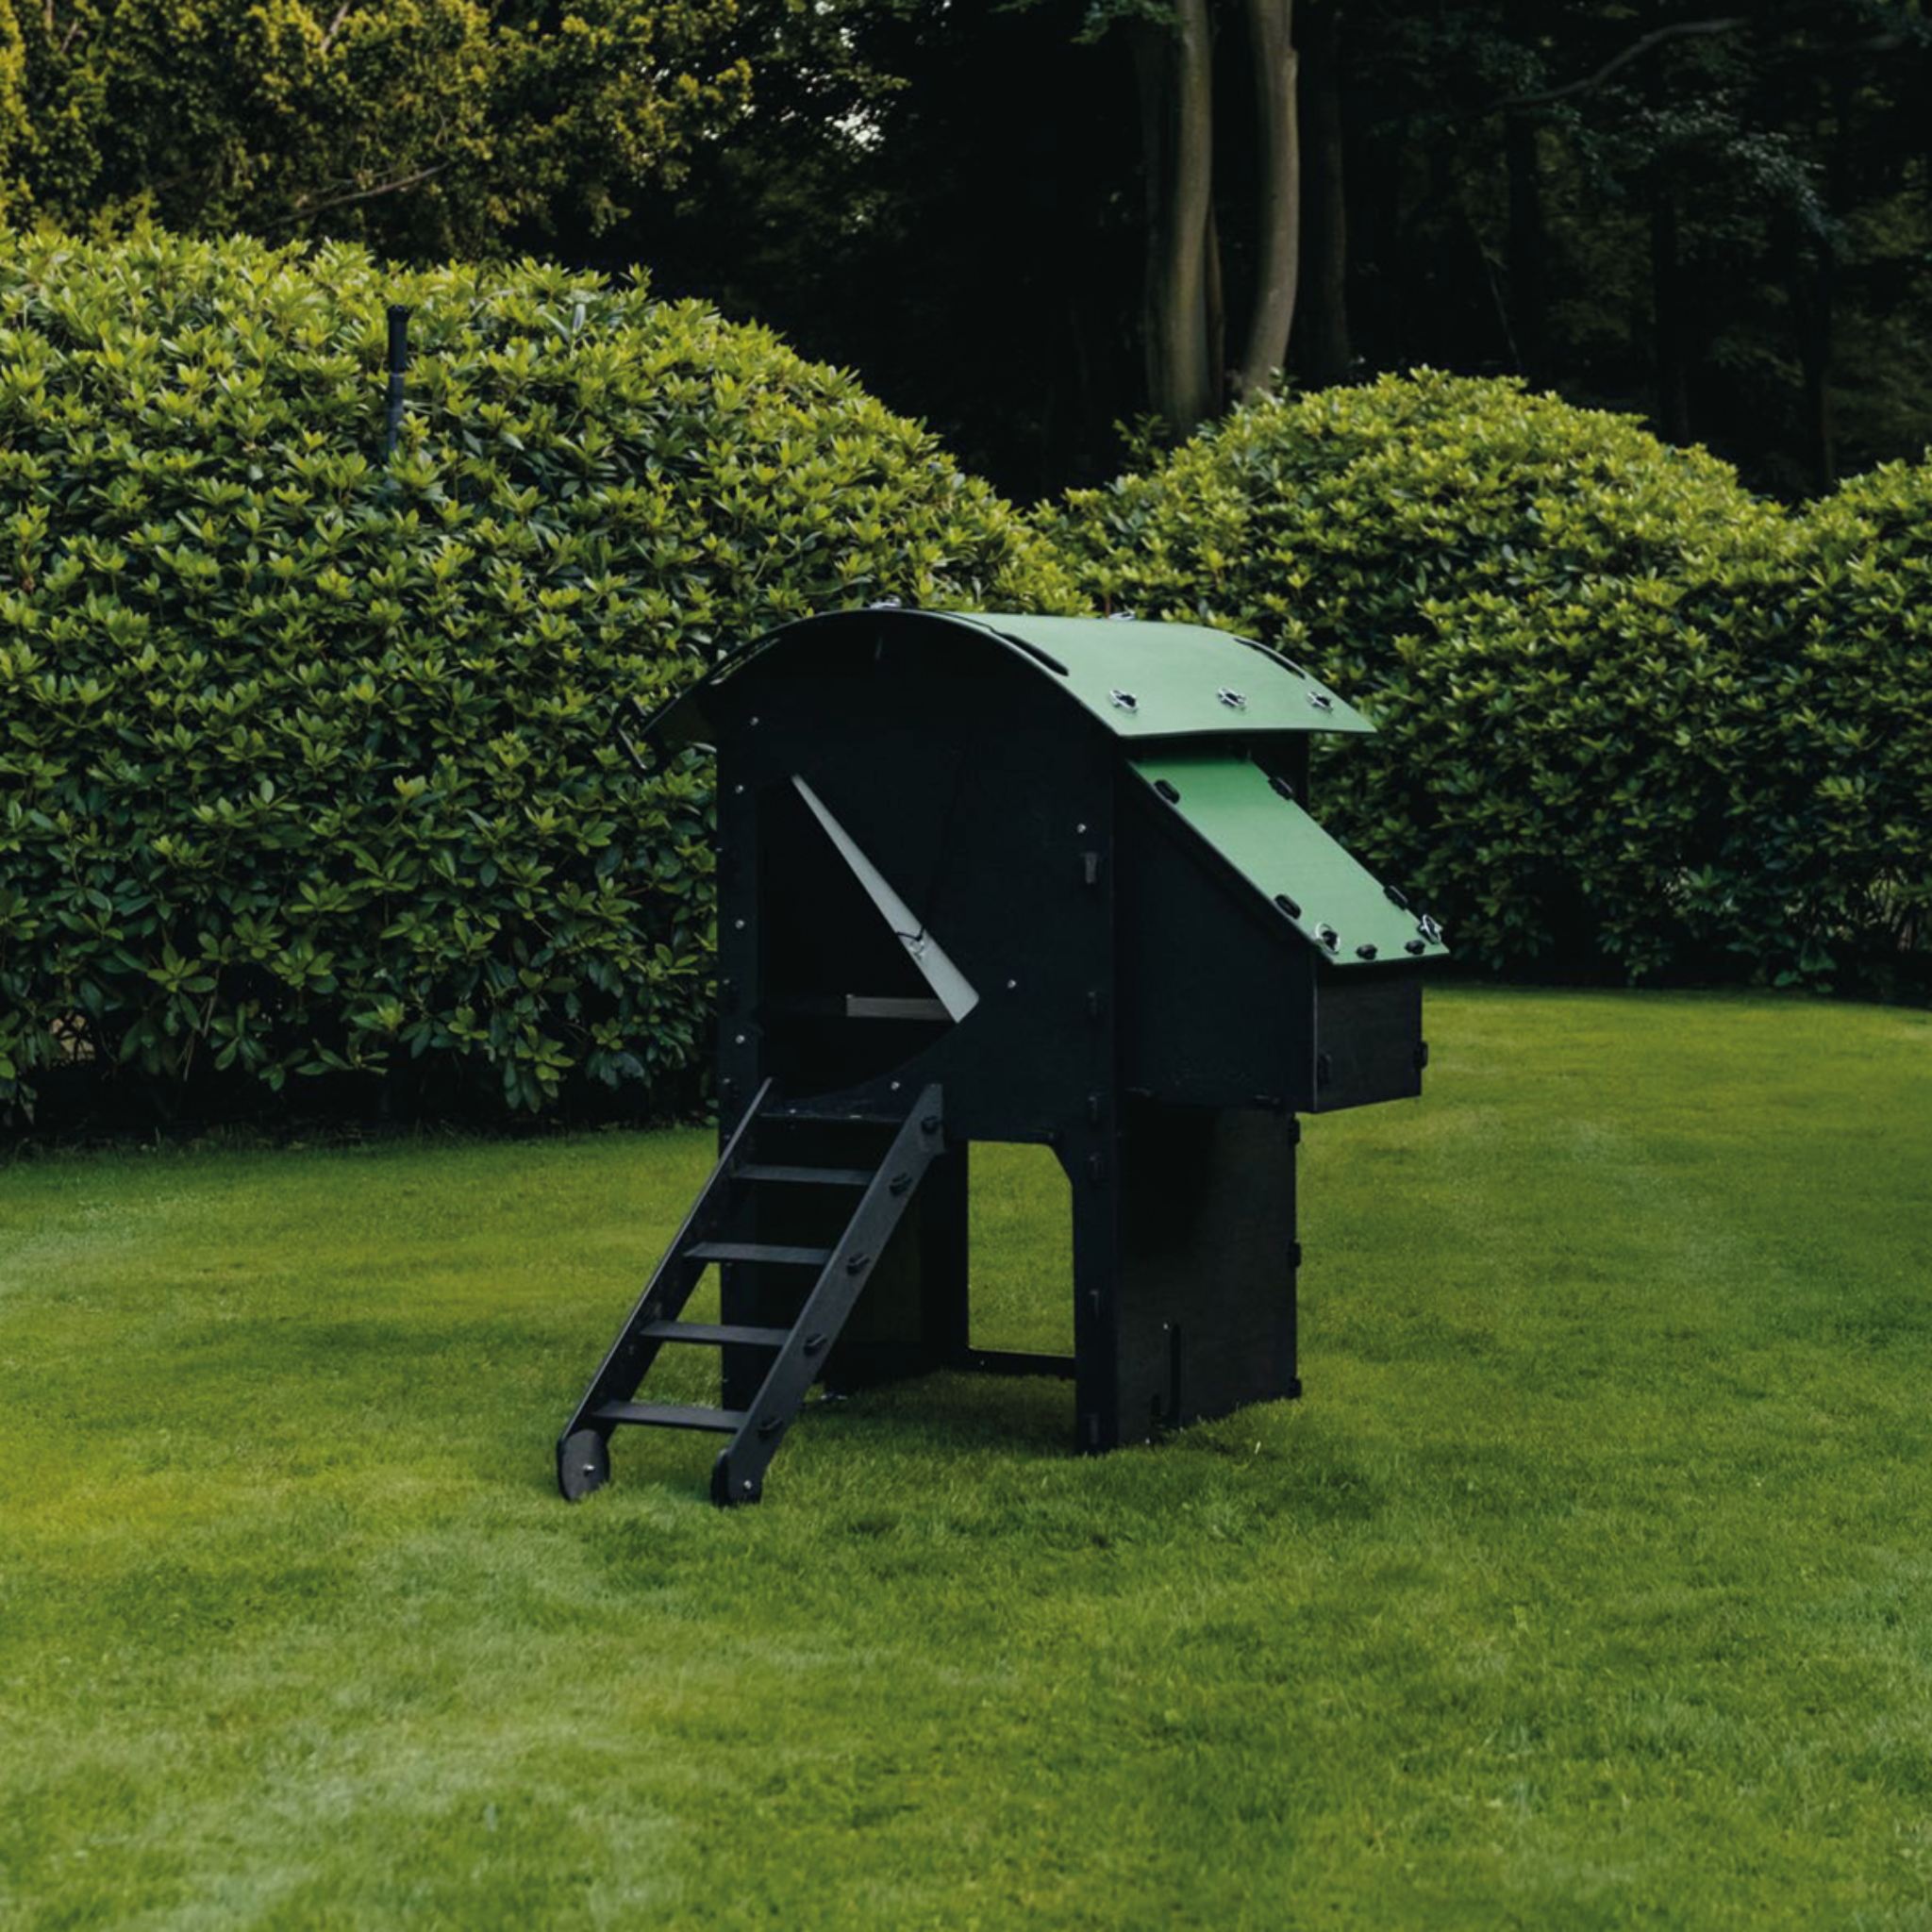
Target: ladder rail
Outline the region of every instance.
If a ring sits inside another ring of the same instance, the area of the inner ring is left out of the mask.
[[[903,1123],[830,1254],[747,1409],[745,1424],[715,1461],[711,1481],[711,1500],[724,1507],[758,1500],[764,1473],[884,1250],[933,1160],[944,1150],[941,1089],[927,1086]]]
[[[559,1446],[582,1429],[593,1429],[608,1437],[611,1424],[598,1420],[595,1411],[613,1402],[627,1402],[635,1393],[664,1341],[645,1332],[656,1323],[675,1320],[693,1291],[707,1263],[692,1265],[688,1253],[728,1199],[741,1151],[774,1084],[769,1078],[761,1084],[681,1225],[661,1256],[559,1439]]]

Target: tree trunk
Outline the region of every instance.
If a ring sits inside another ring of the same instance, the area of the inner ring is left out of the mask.
[[[1218,409],[1218,372],[1209,367],[1208,262],[1212,142],[1212,57],[1209,0],[1178,0],[1172,26],[1139,20],[1132,26],[1132,44],[1141,105],[1147,199],[1147,249],[1142,317],[1149,404],[1175,441],[1184,439]]]
[[[1795,264],[1790,288],[1801,367],[1807,447],[1812,490],[1819,495],[1828,494],[1837,486],[1836,436],[1830,380],[1834,348],[1835,267],[1827,253],[1808,273],[1801,258]]]
[[[1549,381],[1547,240],[1540,160],[1538,125],[1528,112],[1514,112],[1505,117],[1505,141],[1508,186],[1508,254],[1509,327],[1519,372],[1535,387],[1541,388]]]
[[[1204,296],[1206,318],[1207,364],[1212,399],[1211,413],[1218,414],[1225,405],[1224,373],[1227,369],[1227,320],[1218,217],[1210,198],[1207,219],[1207,232],[1204,253]]]
[[[1257,198],[1257,276],[1248,327],[1233,383],[1241,400],[1265,392],[1284,363],[1295,311],[1301,243],[1301,186],[1296,51],[1292,40],[1293,0],[1243,0],[1254,71],[1257,141],[1259,171]]]
[[[1795,236],[1792,250],[1791,303],[1801,365],[1807,445],[1813,491],[1823,496],[1838,486],[1835,416],[1831,382],[1835,351],[1838,276],[1837,254],[1829,237],[1817,237],[1810,251],[1816,258],[1807,288],[1805,246]],[[1854,93],[1848,75],[1840,69],[1832,83],[1833,138],[1828,181],[1831,209],[1836,213],[1853,206],[1854,128]]]
[[[1656,407],[1658,431],[1666,441],[1684,446],[1692,440],[1690,379],[1690,346],[1684,274],[1678,256],[1678,219],[1670,185],[1658,182],[1653,206],[1651,226]]]
[[[1300,374],[1310,386],[1322,389],[1347,381],[1354,362],[1347,302],[1347,233],[1339,0],[1303,0],[1295,36],[1301,54],[1299,75],[1302,147],[1301,280],[1294,337]]]
[[[1534,108],[1514,108],[1502,115],[1507,184],[1507,282],[1509,335],[1516,371],[1537,389],[1551,383],[1550,308],[1550,248],[1542,162],[1543,112]],[[1547,88],[1551,79],[1545,63],[1550,50],[1547,0],[1508,0],[1503,10],[1503,31],[1530,64],[1524,71],[1525,92],[1534,92],[1536,81]]]
[[[1692,441],[1690,381],[1692,353],[1688,275],[1681,258],[1680,219],[1671,168],[1652,162],[1650,231],[1653,337],[1657,427],[1663,440],[1682,447]],[[1654,112],[1660,115],[1668,111],[1671,99],[1667,68],[1659,62],[1647,75],[1645,92]]]

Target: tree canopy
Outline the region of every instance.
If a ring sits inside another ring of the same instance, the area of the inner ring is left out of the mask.
[[[1517,374],[1579,401],[1641,410],[1672,441],[1707,441],[1774,492],[1800,496],[1932,437],[1932,36],[1913,0],[1767,0],[1749,8],[1628,0],[1039,0],[1025,8],[907,8],[883,0],[846,0],[830,10],[866,66],[897,79],[853,119],[774,133],[755,117],[725,157],[705,148],[676,191],[645,196],[619,241],[687,287],[775,318],[820,354],[855,361],[897,406],[925,413],[1007,488],[1027,494],[1104,472],[1121,457],[1112,425],[1156,410],[1174,432],[1254,387],[1270,332],[1253,327],[1281,286],[1284,236],[1293,242],[1290,381],[1313,388],[1422,363],[1476,374]],[[808,224],[787,222],[802,186],[833,183]],[[1291,125],[1260,81],[1292,70]],[[1259,55],[1265,29],[1292,31],[1291,54]]]
[[[642,186],[675,179],[697,142],[719,137],[741,116],[750,93],[748,65],[725,42],[734,0],[575,0],[573,5],[504,6],[486,0],[47,0],[43,8],[0,0],[0,125],[10,144],[11,205],[76,227],[144,214],[185,233],[250,229],[279,240],[354,236],[405,258],[490,253],[516,233],[601,233],[625,218]]]

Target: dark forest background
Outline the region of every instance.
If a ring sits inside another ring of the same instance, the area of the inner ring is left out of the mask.
[[[1718,16],[1666,4],[1296,0],[1300,171],[1299,287],[1287,359],[1290,380],[1310,388],[1424,363],[1462,373],[1512,373],[1579,402],[1641,413],[1669,441],[1707,443],[1764,491],[1795,498],[1932,441],[1932,63],[1918,9],[1878,5],[1762,6]],[[855,366],[889,405],[928,418],[963,459],[1021,498],[1110,474],[1125,458],[1117,430],[1150,408],[1145,315],[1151,184],[1130,23],[1095,36],[1079,4],[840,8],[848,98],[828,115],[809,56],[761,61],[761,108],[738,137],[701,153],[681,188],[652,194],[587,253],[650,263],[661,291],[707,294],[735,316],[765,319],[809,354]],[[1260,168],[1249,40],[1231,8],[1214,23],[1213,218],[1228,316],[1253,301]]]
[[[1757,0],[1724,10],[1650,0],[586,0],[571,6],[428,0],[312,8],[292,0],[0,4],[0,117],[13,129],[12,216],[102,227],[150,218],[183,231],[357,237],[401,261],[534,252],[577,265],[646,270],[654,288],[773,325],[809,356],[851,367],[891,408],[925,418],[967,464],[1023,500],[1100,478],[1273,379],[1319,388],[1411,365],[1520,376],[1574,401],[1640,413],[1668,441],[1707,443],[1760,491],[1795,500],[1932,439],[1932,30],[1904,0]]]

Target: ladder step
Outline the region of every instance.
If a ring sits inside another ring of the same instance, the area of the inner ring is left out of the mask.
[[[904,1114],[886,1108],[806,1101],[771,1104],[762,1110],[765,1121],[794,1122],[897,1128],[904,1124]]]
[[[738,1176],[746,1180],[856,1188],[865,1188],[874,1177],[874,1170],[856,1168],[835,1168],[758,1162],[741,1165],[737,1171]]]
[[[726,1241],[695,1243],[685,1251],[688,1257],[706,1262],[735,1261],[764,1262],[787,1265],[822,1267],[831,1258],[831,1248]]]
[[[722,1324],[677,1321],[646,1323],[632,1332],[638,1337],[660,1342],[726,1344],[744,1344],[776,1349],[783,1346],[791,1331],[782,1328],[736,1324]]]
[[[735,1434],[746,1422],[747,1411],[700,1407],[630,1402],[607,1402],[592,1412],[595,1422],[633,1424]]]

